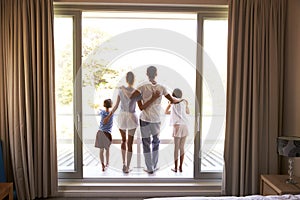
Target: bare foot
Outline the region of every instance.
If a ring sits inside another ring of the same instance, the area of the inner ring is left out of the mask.
[[[125,164],[123,164],[123,168],[122,169],[123,173],[126,173],[127,168]]]
[[[128,173],[132,171],[133,170],[127,167],[126,168],[124,172],[124,173]]]

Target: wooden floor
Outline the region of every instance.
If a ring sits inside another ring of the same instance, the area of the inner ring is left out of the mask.
[[[93,144],[83,146],[83,177],[86,178],[121,178],[119,177],[141,178],[150,176],[160,178],[193,178],[194,174],[194,145],[187,145],[183,167],[183,171],[182,173],[170,171],[173,166],[173,148],[172,144],[160,144],[159,164],[159,169],[156,173],[149,175],[144,172],[144,157],[140,145],[135,144],[133,148],[136,153],[133,154],[131,165],[131,172],[125,175],[122,171],[122,160],[121,155],[120,144],[117,140],[116,144],[112,144],[110,151],[110,164],[106,171],[102,172],[99,160],[99,149],[93,147]],[[223,167],[223,156],[219,148],[213,148],[206,156],[201,159],[201,171],[221,171]],[[58,151],[58,167],[60,171],[67,170],[72,170],[74,166],[74,152],[71,145],[66,145]]]

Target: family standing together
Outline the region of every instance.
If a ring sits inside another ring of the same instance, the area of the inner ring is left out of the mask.
[[[159,139],[161,120],[160,122],[162,95],[170,102],[165,111],[166,114],[170,114],[170,123],[173,127],[174,147],[174,167],[172,171],[177,172],[177,168],[182,173],[182,166],[184,155],[184,146],[186,138],[188,134],[187,121],[187,114],[189,114],[188,102],[182,98],[182,91],[178,88],[173,90],[172,97],[163,85],[157,83],[155,79],[157,75],[157,68],[153,66],[148,67],[146,72],[148,79],[146,83],[135,89],[133,86],[134,82],[134,75],[131,71],[126,74],[126,78],[127,86],[121,86],[119,89],[117,99],[114,107],[110,110],[112,103],[110,99],[106,99],[103,106],[106,109],[99,112],[101,119],[99,129],[96,136],[95,147],[100,148],[100,152],[99,156],[103,172],[109,166],[109,149],[112,140],[111,131],[113,124],[114,113],[120,105],[120,112],[116,121],[122,138],[121,145],[121,150],[123,166],[122,170],[125,174],[130,172],[130,165],[133,151],[132,148],[135,131],[139,124],[140,127],[146,168],[143,170],[150,174],[152,174],[158,170],[159,146],[160,141]],[[139,118],[135,111],[136,109],[136,103],[141,111]],[[180,158],[179,167],[178,166],[178,157]],[[104,150],[105,152],[105,160],[104,157]]]

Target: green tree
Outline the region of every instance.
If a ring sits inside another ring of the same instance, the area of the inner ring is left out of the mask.
[[[72,102],[73,98],[73,60],[72,52],[69,50],[72,49],[70,44],[67,44],[63,51],[59,52],[57,52],[56,61],[56,76],[55,74],[56,82],[56,95],[58,102],[64,105],[70,104]]]
[[[90,26],[84,26],[84,28],[82,31],[82,74],[82,87],[93,86],[98,90],[105,89],[113,89],[117,83],[120,70],[116,70],[106,67],[110,60],[97,59],[97,57],[95,56],[100,45],[111,37],[109,34],[103,31],[96,27]],[[58,102],[64,105],[70,104],[73,100],[73,86],[74,80],[80,77],[73,73],[73,56],[71,40],[71,42],[66,44],[64,49],[59,52],[56,52],[56,95]],[[110,47],[100,50],[107,52],[116,50],[116,47]]]
[[[85,26],[82,33],[83,37],[82,49],[83,55],[83,63],[82,68],[83,66],[82,81],[83,87],[89,86],[93,86],[98,89],[112,89],[115,87],[118,75],[119,75],[119,71],[112,69],[108,68],[107,66],[110,61],[102,59],[98,57],[99,53],[108,53],[117,49],[115,48],[117,47],[99,48],[101,44],[102,44],[112,37],[112,36],[96,27],[90,26]]]

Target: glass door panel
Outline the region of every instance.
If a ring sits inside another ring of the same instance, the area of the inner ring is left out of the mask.
[[[160,152],[159,163],[160,169],[154,178],[168,178],[172,177],[179,178],[193,178],[194,134],[196,69],[195,64],[196,56],[197,14],[192,14],[117,12],[84,12],[82,22],[82,47],[83,51],[82,70],[83,138],[83,174],[84,178],[136,177],[143,177],[148,175],[143,171],[144,165],[144,158],[141,144],[139,127],[136,131],[133,149],[133,156],[131,164],[133,171],[129,174],[122,174],[121,137],[115,120],[112,132],[113,143],[110,149],[110,166],[107,172],[102,172],[99,162],[99,149],[94,147],[95,137],[99,124],[98,110],[103,107],[103,99],[110,98],[116,102],[118,87],[125,84],[125,74],[132,70],[136,78],[134,86],[137,87],[147,80],[146,73],[146,68],[151,65],[157,66],[158,70],[157,82],[165,85],[171,95],[173,89],[180,88],[183,92],[183,97],[188,100],[191,112],[190,116],[189,135],[186,145],[187,156],[185,166],[185,172],[178,176],[170,176],[174,161],[173,156],[173,145],[172,128],[169,124],[169,116],[162,113]],[[178,53],[183,47],[180,39],[191,42],[189,48],[187,57]],[[164,98],[161,107],[163,112],[167,106],[168,101]],[[115,114],[115,119],[118,117],[118,109]],[[136,110],[138,115],[140,111],[137,106]],[[172,41],[167,43],[163,41]]]
[[[200,172],[222,172],[223,168],[223,153],[224,145],[225,127],[224,129],[225,121],[226,89],[227,69],[227,19],[204,18],[203,23],[203,45],[202,43],[203,52],[202,56],[203,60],[203,66],[202,98],[201,131],[200,158]]]
[[[73,90],[74,86],[73,84],[74,80],[73,71],[74,66],[73,59],[73,20],[72,16],[70,17],[55,17],[54,22],[55,62],[55,83],[56,105],[56,124],[57,142],[58,170],[59,172],[66,171],[75,171],[74,158],[74,108],[73,104],[74,100]]]

